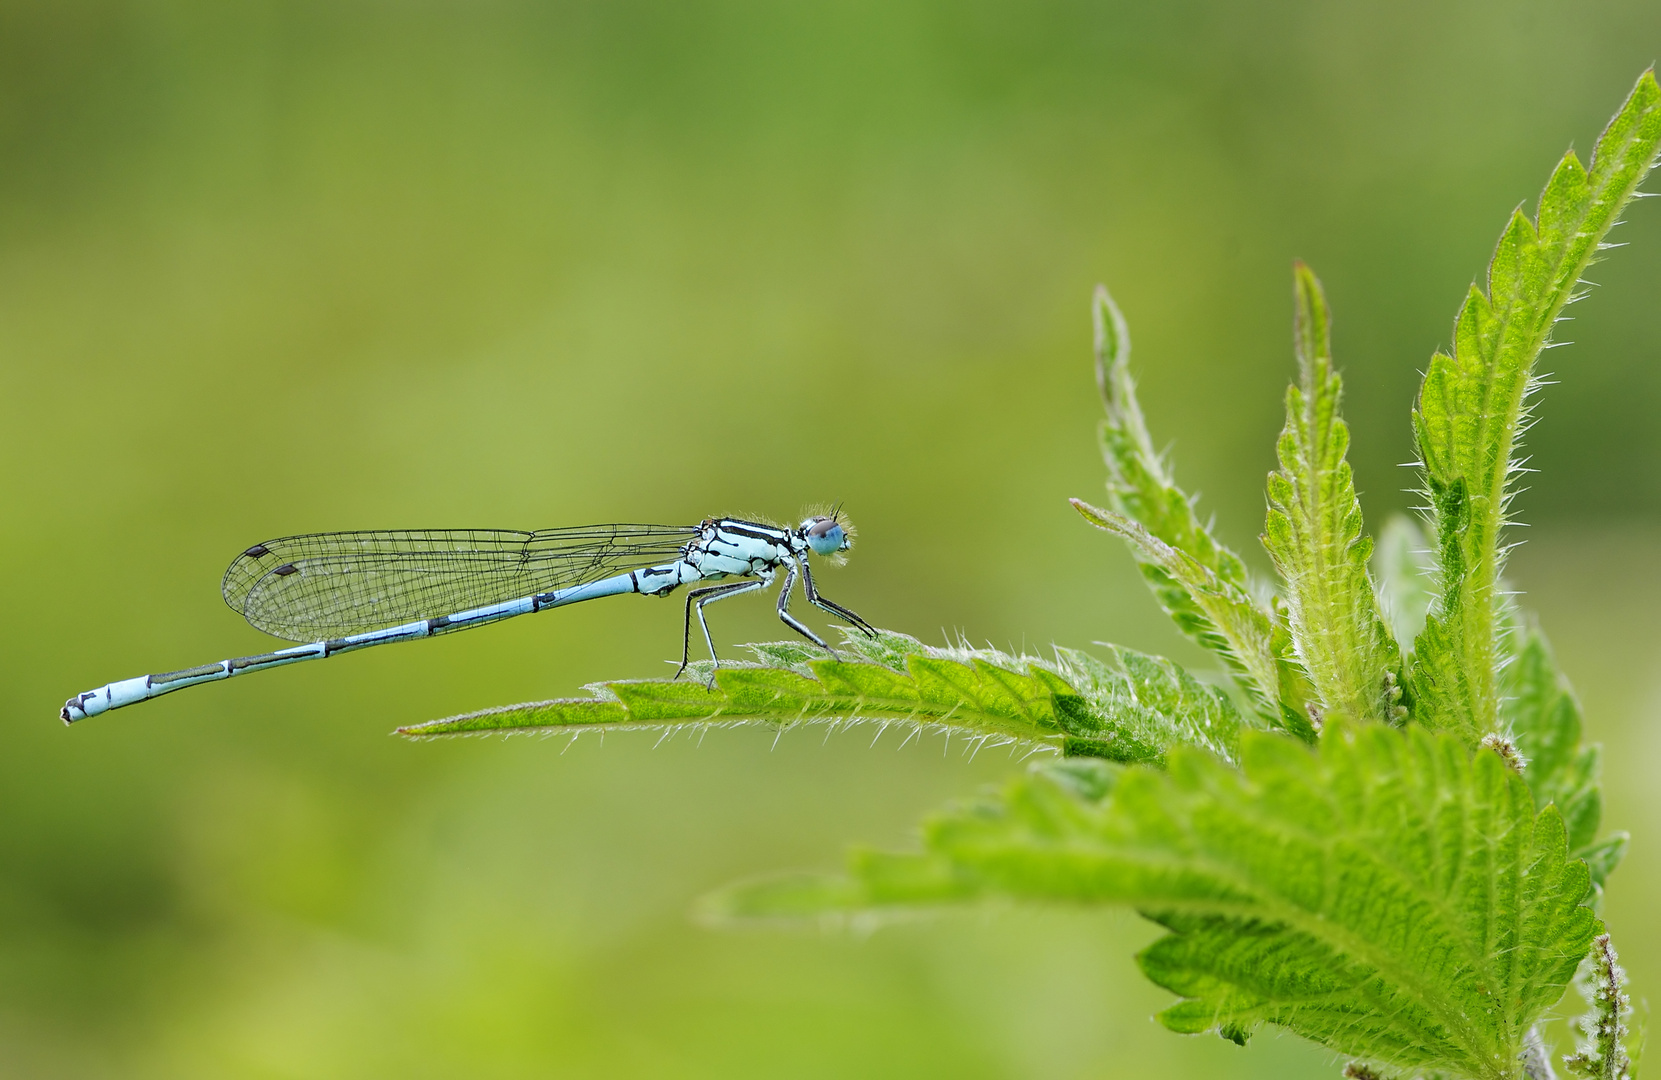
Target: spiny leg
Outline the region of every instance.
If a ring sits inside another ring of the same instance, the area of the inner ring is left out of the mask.
[[[802,565],[804,592],[809,603],[842,619],[872,638],[877,638],[877,632],[862,618],[854,612],[819,595],[805,558]]]
[[[702,610],[707,603],[763,588],[767,581],[745,581],[707,587],[690,591],[687,598],[685,627],[683,637],[683,658],[674,678],[678,679],[688,666],[689,660],[691,623],[694,607],[713,661],[718,663],[711,636]]]
[[[836,655],[835,650],[803,623],[789,613],[788,608],[791,593],[794,587],[797,575],[796,563],[793,559],[785,563],[786,577],[779,594],[777,607],[779,616],[784,623],[815,644]]]

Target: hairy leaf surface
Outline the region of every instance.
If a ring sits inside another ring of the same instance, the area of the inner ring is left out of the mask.
[[[589,698],[546,701],[493,709],[400,729],[401,734],[419,737],[510,730],[666,729],[759,723],[773,724],[873,722],[961,731],[997,743],[1026,742],[1076,755],[1161,764],[1173,744],[1202,746],[1229,759],[1235,757],[1241,720],[1227,694],[1201,683],[1170,661],[1111,646],[1106,660],[1075,650],[1057,649],[1054,661],[965,648],[939,649],[902,634],[881,631],[874,640],[849,631],[840,658],[827,658],[822,650],[790,641],[749,646],[759,662],[713,669],[713,679],[620,681],[595,685]],[[694,671],[708,678],[707,663]]]
[[[1160,540],[1134,520],[1074,499],[1071,504],[1092,524],[1127,541],[1141,564],[1155,569],[1181,593],[1180,605],[1166,610],[1200,642],[1206,644],[1226,660],[1262,716],[1308,740],[1315,734],[1307,713],[1283,707],[1283,701],[1300,697],[1290,686],[1301,684],[1302,673],[1292,669],[1290,642],[1278,634],[1272,616],[1242,586],[1229,581],[1183,551]]]
[[[1098,285],[1093,298],[1096,374],[1106,413],[1101,430],[1102,449],[1109,472],[1108,492],[1113,509],[1143,525],[1154,536],[1191,557],[1227,584],[1247,589],[1249,580],[1243,560],[1215,538],[1196,513],[1192,500],[1176,483],[1167,462],[1155,451],[1139,404],[1129,366],[1131,346],[1127,324],[1105,287]]]
[[[1128,539],[1138,566],[1158,601],[1183,633],[1222,658],[1242,684],[1258,713],[1269,722],[1307,736],[1313,734],[1305,708],[1307,681],[1292,654],[1290,637],[1273,633],[1271,613],[1258,602],[1243,560],[1217,540],[1195,511],[1194,500],[1177,485],[1165,459],[1154,450],[1129,369],[1130,341],[1127,324],[1105,287],[1097,286],[1093,303],[1097,379],[1107,415],[1101,426],[1101,444],[1109,475],[1107,489],[1111,515],[1073,500],[1087,519]],[[1126,532],[1098,520],[1115,516],[1136,524],[1140,531]]]
[[[1414,676],[1418,718],[1430,724],[1455,727],[1471,740],[1493,730],[1499,715],[1499,582],[1503,552],[1500,542],[1520,434],[1525,429],[1535,363],[1565,305],[1575,299],[1582,275],[1655,160],[1661,141],[1661,95],[1652,72],[1646,72],[1597,142],[1589,169],[1571,152],[1564,156],[1541,196],[1535,222],[1516,210],[1491,259],[1485,290],[1473,286],[1457,319],[1452,353],[1436,353],[1424,378],[1412,419],[1437,535],[1442,583],[1438,603],[1417,646]]]
[[[1337,1051],[1394,1066],[1476,1077],[1515,1077],[1528,1028],[1560,997],[1599,926],[1584,902],[1591,886],[1584,864],[1568,856],[1562,819],[1553,805],[1537,812],[1528,787],[1491,752],[1472,752],[1450,735],[1371,725],[1329,729],[1317,753],[1279,735],[1246,733],[1242,771],[1199,751],[1173,750],[1168,772],[1079,761],[1034,770],[996,795],[936,817],[927,824],[920,855],[858,853],[843,878],[792,877],[736,886],[709,899],[704,914],[715,919],[874,919],[989,897],[1131,904],[1172,931],[1138,958],[1147,976],[1184,998],[1160,1017],[1178,1031],[1214,1030],[1242,1042],[1262,1022],[1278,1024]]]
[[[1329,315],[1320,283],[1301,261],[1294,269],[1296,308],[1294,339],[1300,378],[1286,393],[1286,423],[1277,445],[1280,468],[1268,478],[1269,505],[1263,542],[1284,582],[1291,639],[1314,688],[1320,712],[1357,720],[1397,721],[1401,655],[1385,621],[1368,568],[1372,544],[1363,534],[1361,508],[1346,455],[1350,433],[1340,414],[1342,383],[1332,364]]]

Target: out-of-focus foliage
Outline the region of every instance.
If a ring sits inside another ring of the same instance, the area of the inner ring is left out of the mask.
[[[1390,516],[1383,524],[1372,558],[1379,598],[1392,627],[1393,635],[1400,647],[1409,649],[1422,630],[1435,592],[1434,553],[1418,522],[1404,514]]]
[[[1599,839],[1603,805],[1599,746],[1585,741],[1579,706],[1538,628],[1529,629],[1516,656],[1505,672],[1505,723],[1526,763],[1526,775],[1537,806],[1556,805],[1565,820],[1570,853],[1586,861],[1594,886],[1601,887],[1609,872],[1621,861],[1630,837],[1621,831]]]
[[[1082,303],[1106,279],[1136,326],[1142,402],[1230,547],[1261,575],[1255,537],[1288,363],[1286,264],[1306,257],[1331,289],[1356,485],[1370,521],[1409,505],[1411,435],[1402,421],[1425,356],[1450,337],[1448,303],[1486,264],[1498,218],[1538,188],[1542,149],[1585,139],[1661,41],[1655,4],[1590,4],[703,4],[0,4],[0,603],[0,812],[0,1071],[43,1076],[1171,1076],[1330,1077],[1330,1057],[1289,1040],[1175,1040],[1144,1019],[1170,1002],[1125,959],[1152,932],[1133,920],[1048,913],[893,930],[864,942],[707,933],[685,924],[687,898],[773,866],[834,866],[849,837],[893,848],[924,810],[1010,773],[1010,756],[897,734],[738,731],[658,742],[655,734],[408,744],[389,728],[502,703],[568,696],[597,673],[655,677],[679,651],[679,611],[623,600],[182,694],[68,733],[53,717],[65,696],[110,679],[269,648],[219,603],[223,566],[254,539],[312,529],[686,520],[729,511],[787,518],[808,502],[842,499],[864,529],[851,563],[821,584],[860,613],[938,644],[961,630],[1010,654],[1106,638],[1203,666],[1146,599],[1132,563],[1081,526],[1062,500],[1097,485]],[[1604,905],[1636,982],[1656,986],[1661,945],[1643,906],[1661,888],[1652,730],[1661,509],[1661,365],[1653,313],[1661,221],[1653,202],[1636,208],[1574,348],[1551,352],[1550,416],[1528,440],[1543,471],[1519,505],[1535,526],[1510,566],[1584,699],[1587,733],[1606,744],[1605,821],[1634,830],[1633,849]],[[718,644],[776,638],[778,620],[762,602],[712,618]],[[735,456],[711,445],[733,431],[752,449]]]

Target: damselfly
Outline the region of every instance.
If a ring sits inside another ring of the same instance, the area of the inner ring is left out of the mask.
[[[818,594],[808,555],[835,556],[852,546],[852,528],[836,514],[811,516],[794,529],[729,518],[708,519],[695,526],[616,524],[527,532],[500,530],[365,531],[301,535],[255,544],[232,561],[223,581],[223,598],[255,627],[280,638],[309,644],[177,671],[123,680],[70,698],[60,715],[68,723],[188,687],[251,672],[383,644],[434,636],[600,597],[632,593],[664,597],[684,584],[742,578],[689,591],[679,675],[687,669],[694,612],[714,660],[715,650],[703,611],[709,603],[765,588],[783,571],[776,609],[782,622],[821,648],[828,644],[787,610],[798,575],[808,602],[874,637],[876,632],[858,615]]]

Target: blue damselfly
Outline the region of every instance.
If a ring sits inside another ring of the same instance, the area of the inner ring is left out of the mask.
[[[177,671],[124,680],[69,698],[60,715],[68,723],[201,683],[388,643],[425,638],[600,597],[632,593],[664,597],[684,584],[739,578],[689,591],[679,677],[689,661],[691,624],[695,613],[713,659],[716,653],[703,611],[707,604],[767,587],[784,571],[776,608],[781,621],[820,647],[830,646],[787,610],[798,575],[808,602],[873,636],[876,632],[857,614],[818,595],[808,555],[835,556],[852,546],[852,527],[835,514],[811,516],[793,528],[729,518],[712,518],[694,526],[615,524],[527,532],[502,530],[419,530],[341,532],[293,536],[253,545],[232,561],[223,581],[224,600],[257,628],[277,637],[309,644]]]

